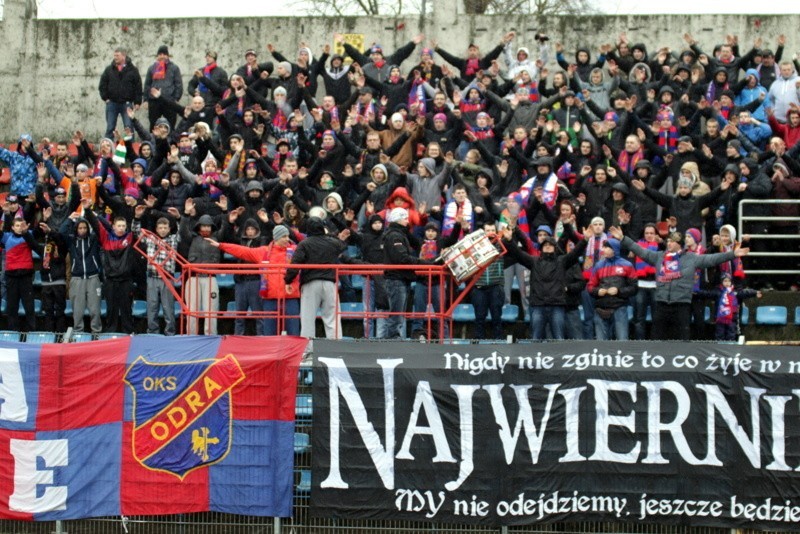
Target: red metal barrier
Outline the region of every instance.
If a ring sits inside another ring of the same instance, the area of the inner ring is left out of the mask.
[[[194,288],[200,289],[202,279],[209,279],[207,286],[213,289],[218,275],[262,275],[268,271],[294,269],[301,271],[312,269],[334,270],[337,288],[341,287],[340,280],[346,276],[360,276],[364,278],[363,291],[367,292],[366,302],[369,302],[372,276],[383,275],[390,270],[413,271],[418,277],[427,280],[427,308],[434,302],[439,302],[439,312],[392,312],[365,308],[363,313],[342,312],[337,290],[336,307],[336,339],[340,338],[342,334],[338,327],[341,319],[366,319],[365,324],[371,324],[372,320],[400,315],[407,319],[423,319],[428,340],[444,340],[444,330],[443,325],[447,324],[449,333],[453,331],[452,316],[457,305],[461,303],[487,267],[483,267],[468,281],[463,289],[458,290],[458,285],[445,265],[313,264],[281,264],[271,263],[267,265],[235,263],[207,264],[190,263],[176,251],[152,232],[142,229],[139,238],[134,245],[135,249],[144,256],[173,294],[181,309],[178,332],[182,334],[199,333],[199,320],[203,320],[205,333],[213,333],[208,324],[220,319],[276,319],[278,333],[285,331],[286,320],[300,315],[286,315],[284,302],[278,301],[277,311],[232,311],[213,309],[215,295],[210,290],[203,302],[190,303],[187,298],[188,288],[195,284]],[[158,250],[164,252],[167,258],[162,264],[147,255],[146,246],[141,240],[146,237],[155,242]],[[177,274],[169,273],[164,266],[170,259],[175,262]],[[367,327],[364,337],[374,337]],[[218,288],[215,302],[219,305]],[[501,255],[506,252],[501,243]]]

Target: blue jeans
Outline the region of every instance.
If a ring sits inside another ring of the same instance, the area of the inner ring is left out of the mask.
[[[608,340],[612,339],[612,334],[617,341],[624,341],[628,340],[628,333],[629,327],[627,306],[623,305],[616,309],[611,317],[607,319],[603,319],[599,314],[595,312],[594,317],[596,340]]]
[[[290,335],[300,335],[300,321],[299,317],[300,311],[300,303],[298,298],[284,299],[285,304],[283,314],[295,317],[286,318],[284,324],[285,331]],[[265,318],[262,323],[263,335],[277,335],[281,333],[277,331],[278,322],[276,318]],[[262,301],[263,311],[276,311],[278,308],[278,299],[265,299]]]
[[[396,312],[405,313],[408,293],[408,282],[402,280],[386,278],[386,288],[388,295],[390,312]],[[389,339],[402,337],[402,326],[405,322],[405,315],[392,315],[387,318],[386,337]]]
[[[492,330],[492,339],[499,339],[503,338],[502,316],[502,309],[504,301],[504,294],[502,286],[498,285],[484,287],[474,287],[472,291],[472,301],[474,308],[476,320],[474,334],[475,339],[485,339],[486,322],[487,314],[491,312]]]
[[[584,317],[583,322],[583,339],[595,339],[594,308],[594,298],[584,289],[581,294],[581,304],[583,308]]]
[[[654,315],[655,303],[655,288],[647,288],[639,287],[635,296],[634,305],[635,312],[634,317],[634,331],[637,340],[646,340],[646,333],[647,310],[650,309],[651,315],[651,319]]]
[[[565,314],[564,333],[566,339],[578,340],[583,339],[583,329],[580,316],[580,310],[577,308],[566,309]]]
[[[429,286],[417,281],[413,291],[413,312],[427,312],[428,308],[428,302]],[[416,336],[421,334],[427,335],[428,320],[423,318],[414,318],[411,323],[411,333]],[[441,305],[440,294],[440,285],[437,284],[430,287],[430,292],[431,306],[434,313],[440,312]],[[449,330],[447,322],[438,325],[439,331],[436,330],[437,324],[437,320],[432,320],[434,338],[437,333],[442,333],[442,337],[448,337]]]
[[[120,103],[109,101],[106,104],[106,128],[105,137],[109,138],[113,138],[113,132],[116,128],[117,120],[117,116],[121,116],[124,127],[129,128],[133,130],[132,122],[127,113],[127,109],[133,107],[133,103],[130,102]]]
[[[365,318],[363,321],[364,337],[370,339],[381,339],[386,337],[386,319],[380,317],[378,320]],[[369,292],[366,283],[362,291],[362,300],[365,311],[370,312],[376,311],[375,302],[375,284],[371,277],[369,279]]]
[[[262,300],[259,294],[260,290],[260,280],[257,279],[253,280],[246,280],[235,283],[235,297],[236,311],[241,312],[252,311],[257,312],[262,311]],[[235,318],[234,335],[245,335],[246,320],[243,316]],[[263,335],[263,322],[257,319],[256,324],[256,335]]]
[[[545,340],[545,325],[549,323],[551,334],[551,338],[555,340],[564,340],[565,310],[563,306],[531,306],[530,309],[532,339],[537,340]]]

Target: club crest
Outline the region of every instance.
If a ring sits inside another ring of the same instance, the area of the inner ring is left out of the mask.
[[[168,472],[182,479],[192,470],[219,462],[228,454],[232,440],[232,412],[233,400],[231,391],[245,376],[235,357],[230,354],[219,358],[187,362],[153,363],[140,356],[127,369],[124,380],[133,391],[133,434],[131,438],[133,455],[140,464],[149,469]]]

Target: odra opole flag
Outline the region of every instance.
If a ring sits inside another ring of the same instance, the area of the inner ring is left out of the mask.
[[[303,338],[183,337],[175,338],[135,337],[88,343],[43,345],[14,343],[0,344],[0,518],[38,520],[72,519],[95,516],[148,515],[209,511],[266,516],[291,516],[294,416],[294,405],[298,366],[306,342]]]

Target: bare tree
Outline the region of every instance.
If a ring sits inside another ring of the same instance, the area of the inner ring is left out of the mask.
[[[381,15],[395,16],[406,14],[420,14],[420,0],[396,0],[392,1],[384,0],[296,0],[294,4],[298,11],[307,14],[330,16],[348,16]]]
[[[384,15],[392,16],[414,14],[420,14],[426,1],[428,11],[434,0],[295,0],[294,4],[299,13],[328,16],[343,16]],[[531,15],[539,17],[554,15],[580,15],[595,14],[599,11],[593,7],[592,0],[463,0],[466,14],[486,14]]]
[[[526,14],[540,17],[552,15],[583,15],[597,13],[590,0],[464,0],[465,9],[468,14]]]

